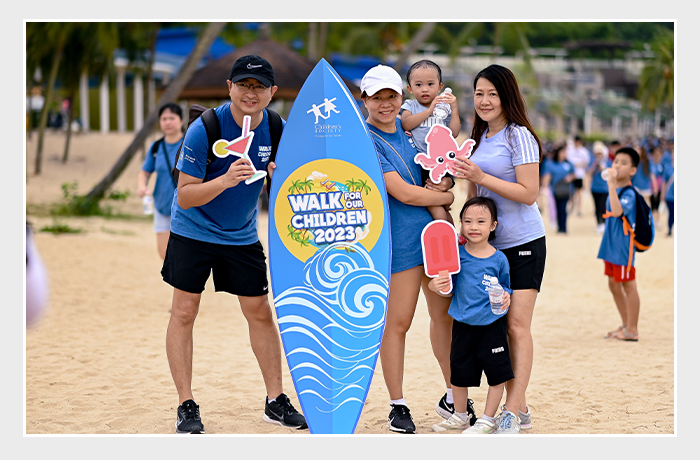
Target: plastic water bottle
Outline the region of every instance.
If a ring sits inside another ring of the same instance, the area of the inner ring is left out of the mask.
[[[145,215],[150,215],[154,213],[154,203],[153,198],[151,195],[147,194],[143,197],[142,201],[143,205],[143,211]]]
[[[608,179],[610,175],[610,170],[611,172],[612,168],[606,168],[601,172],[601,176],[603,180],[607,182]],[[614,177],[618,176],[617,175],[616,171],[614,174]]]
[[[501,310],[503,303],[505,292],[502,286],[498,283],[498,279],[495,277],[491,277],[490,283],[490,287],[488,288],[489,298],[491,305],[492,312],[496,315],[500,315],[505,314],[507,310]]]
[[[436,106],[432,114],[437,118],[437,122],[442,125],[447,126],[445,122],[451,110],[450,105],[444,102],[439,102]],[[448,93],[451,94],[452,92],[451,88],[447,87],[449,88],[445,88],[444,93]]]

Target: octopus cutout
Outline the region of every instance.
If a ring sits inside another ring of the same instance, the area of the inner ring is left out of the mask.
[[[468,139],[459,147],[453,136],[450,129],[442,125],[433,125],[426,136],[427,150],[427,154],[422,152],[418,153],[414,158],[415,163],[419,164],[425,169],[430,171],[429,177],[433,183],[438,184],[444,175],[448,173],[455,174],[454,163],[455,158],[460,157],[467,159],[471,156],[475,141],[472,139]]]

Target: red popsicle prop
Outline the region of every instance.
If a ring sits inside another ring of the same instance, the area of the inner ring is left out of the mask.
[[[455,227],[446,221],[442,220],[435,220],[426,225],[422,232],[421,239],[423,254],[425,272],[428,277],[434,278],[445,274],[450,275],[460,272],[460,263],[458,249],[458,236]],[[439,291],[443,294],[449,294],[452,290],[451,276],[449,288],[445,291]]]

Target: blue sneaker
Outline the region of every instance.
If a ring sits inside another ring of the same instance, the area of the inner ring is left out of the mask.
[[[495,434],[520,434],[520,422],[517,416],[508,410],[504,404],[501,412],[496,418],[496,429]]]

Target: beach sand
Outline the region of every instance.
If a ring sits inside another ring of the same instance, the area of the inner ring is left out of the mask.
[[[110,204],[133,219],[52,217],[41,211],[43,205],[62,202],[61,184],[77,181],[79,194],[89,191],[107,172],[131,140],[131,134],[75,134],[68,164],[61,164],[64,136],[48,132],[45,143],[43,173],[33,176],[36,135],[26,143],[26,193],[27,219],[37,231],[36,242],[50,277],[50,301],[45,316],[26,332],[26,435],[96,434],[101,435],[173,435],[178,399],[166,359],[165,340],[173,289],[162,281],[151,220],[142,215],[135,182],[142,160],[138,153],[113,188],[132,192],[126,202]],[[652,249],[637,256],[637,278],[641,300],[640,339],[638,343],[602,339],[620,323],[603,271],[603,262],[596,258],[601,235],[596,235],[591,196],[585,193],[582,217],[569,216],[569,235],[558,235],[547,217],[547,266],[532,325],[535,352],[527,399],[533,415],[533,429],[520,435],[676,435],[674,333],[674,237],[666,237],[665,214]],[[246,324],[235,297],[214,291],[210,280],[205,291],[194,331],[193,389],[208,434],[308,435],[308,431],[296,431],[263,422],[265,395],[262,377],[250,347]],[[419,433],[432,442],[452,434],[434,434],[430,426],[442,420],[433,409],[445,390],[429,341],[429,320],[422,296],[407,339],[404,392]],[[388,397],[379,361],[355,434],[401,437],[385,428],[389,408]],[[478,416],[483,412],[487,386],[484,378],[481,387],[470,392]],[[38,230],[58,223],[81,229],[82,233],[56,235]],[[283,384],[294,405],[300,409],[287,366],[283,358]],[[260,238],[267,251],[267,213],[260,213],[259,224]],[[465,197],[463,184],[458,184],[456,206],[458,212]]]

